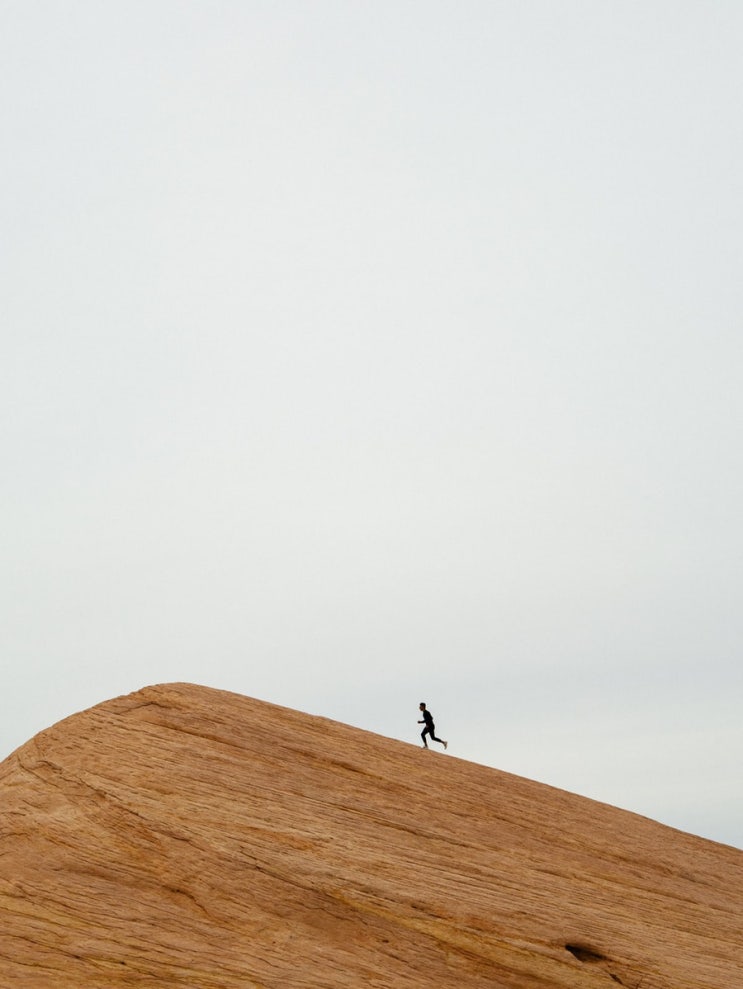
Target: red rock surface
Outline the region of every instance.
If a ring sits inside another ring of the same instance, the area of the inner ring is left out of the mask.
[[[389,989],[611,989],[735,989],[743,985],[743,852],[670,829],[621,810],[453,757],[240,696],[184,684],[152,687],[73,716],[33,739],[0,765],[0,987],[89,989],[131,986],[194,989],[290,989],[294,987]]]

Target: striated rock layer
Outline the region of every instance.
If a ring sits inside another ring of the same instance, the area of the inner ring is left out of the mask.
[[[387,989],[611,989],[733,989],[743,984],[743,853],[599,803],[469,762],[237,695],[184,684],[151,687],[75,715],[28,742],[0,766],[0,987],[89,989],[132,986],[195,989],[291,989],[297,987]]]

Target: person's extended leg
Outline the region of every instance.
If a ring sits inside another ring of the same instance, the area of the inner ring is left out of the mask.
[[[426,740],[426,735],[432,732],[427,725],[421,733],[422,742],[424,747],[428,748]]]
[[[431,736],[432,740],[437,742],[443,745],[446,751],[449,742],[442,740],[435,736],[434,731],[435,730],[431,730]]]

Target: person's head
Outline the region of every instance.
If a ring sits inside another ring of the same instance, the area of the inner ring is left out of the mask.
[[[426,705],[424,702],[420,702],[419,707],[420,710],[422,711],[426,709]]]

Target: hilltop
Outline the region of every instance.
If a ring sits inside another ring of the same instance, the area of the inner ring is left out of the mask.
[[[149,687],[75,715],[33,738],[0,765],[0,985],[28,989],[110,989],[127,986],[190,989],[429,989],[611,989],[731,989],[742,982],[743,852],[677,831],[637,815],[493,769],[246,697],[187,684]]]

